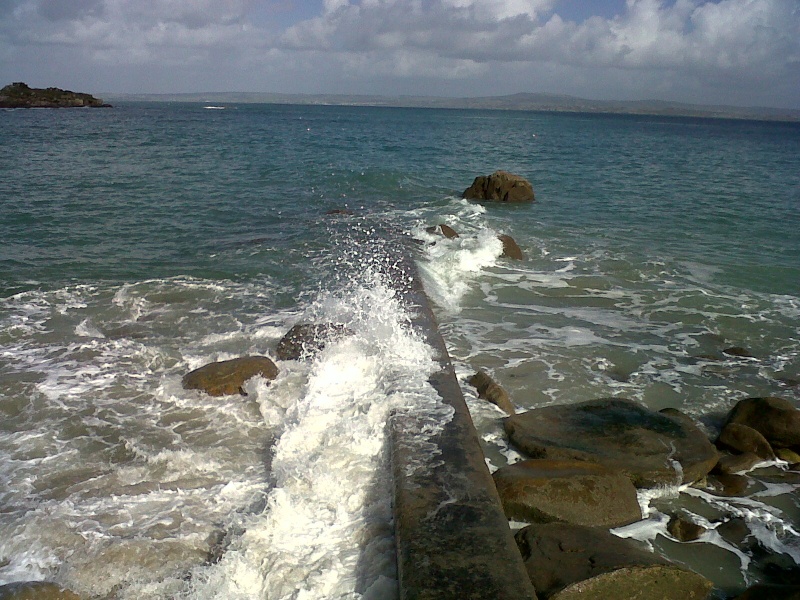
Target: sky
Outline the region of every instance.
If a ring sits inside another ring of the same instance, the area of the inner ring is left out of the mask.
[[[0,0],[0,85],[22,80],[33,87],[58,87],[90,93],[168,93],[216,91],[448,96],[453,97],[493,96],[523,92],[563,94],[593,99],[620,100],[653,99],[682,102],[800,109],[800,0]]]

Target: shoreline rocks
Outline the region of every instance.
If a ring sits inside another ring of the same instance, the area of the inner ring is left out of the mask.
[[[476,177],[472,185],[463,192],[462,197],[469,200],[505,203],[529,203],[535,201],[534,191],[530,182],[526,178],[499,169],[490,175]]]
[[[249,379],[256,376],[261,376],[267,379],[274,379],[278,374],[278,367],[266,356],[247,356],[224,361],[210,363],[188,373],[183,377],[182,382],[184,389],[201,390],[213,396],[231,395],[235,394],[246,395],[242,386]]]
[[[352,334],[343,324],[324,323],[322,324],[297,324],[288,331],[279,342],[276,349],[276,357],[281,360],[299,360],[322,350],[328,342],[333,341]]]
[[[498,407],[509,415],[515,415],[516,411],[506,391],[487,374],[484,371],[480,370],[468,380],[469,384],[476,387],[479,398],[484,399]]]
[[[78,107],[99,108],[108,108],[112,106],[89,94],[83,93],[78,93],[53,87],[47,88],[31,88],[23,82],[15,82],[0,89],[0,108],[74,108]]]

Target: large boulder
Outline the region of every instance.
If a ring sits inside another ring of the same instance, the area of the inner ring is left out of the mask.
[[[249,379],[255,376],[261,376],[267,379],[274,379],[278,374],[278,367],[266,356],[248,356],[225,361],[211,363],[190,372],[183,377],[182,384],[185,389],[195,389],[204,391],[212,396],[218,396],[236,394],[246,395],[242,386]]]
[[[502,256],[516,260],[521,260],[525,258],[522,251],[514,239],[510,235],[502,234],[498,236],[503,245]]]
[[[761,433],[771,445],[775,448],[800,446],[800,412],[793,403],[786,399],[777,397],[760,397],[744,399],[737,403],[728,415],[725,425],[733,423],[745,425]]]
[[[506,391],[487,374],[484,371],[480,370],[469,379],[469,383],[474,386],[477,390],[479,398],[485,399],[498,407],[509,415],[514,415],[516,411]]]
[[[0,600],[81,600],[78,595],[54,583],[38,581],[39,582],[18,582],[2,585],[0,585]]]
[[[523,202],[531,202],[535,200],[534,193],[531,183],[523,177],[502,170],[498,170],[490,175],[476,177],[472,185],[464,191],[463,198],[470,200],[516,203]]]
[[[730,422],[721,431],[716,443],[718,447],[731,450],[738,453],[743,453],[752,452],[764,460],[775,460],[775,454],[769,443],[761,433],[746,425]]]
[[[618,527],[641,520],[642,516],[635,488],[627,477],[619,473],[613,472],[600,465],[584,461],[533,459],[502,467],[492,475],[507,517],[518,521],[542,523],[556,521],[588,526]]]
[[[687,420],[652,411],[630,400],[607,398],[570,405],[551,406],[532,410],[506,419],[505,429],[514,445],[531,457],[538,458],[581,460],[598,463],[628,476],[636,487],[651,487],[681,483],[691,483],[704,477],[718,462],[718,452],[702,432]]]
[[[328,342],[353,333],[343,325],[331,323],[321,324],[299,324],[292,327],[279,342],[276,351],[276,356],[281,360],[297,360],[313,354],[323,349]]]
[[[628,539],[621,539],[606,530],[559,523],[531,525],[517,532],[515,537],[536,592],[541,600],[573,600],[590,598],[594,600],[615,600],[631,598],[642,600],[701,600],[707,597],[712,587],[712,583],[696,573],[672,565]]]

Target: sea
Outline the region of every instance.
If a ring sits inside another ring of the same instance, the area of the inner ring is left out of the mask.
[[[503,434],[503,412],[477,397],[467,378],[482,368],[507,390],[518,411],[607,397],[629,398],[656,410],[675,407],[694,418],[713,439],[727,411],[744,397],[781,396],[800,406],[800,123],[631,115],[307,105],[120,102],[112,109],[0,110],[0,567],[0,582],[52,580],[89,599],[394,599],[397,591],[386,420],[391,411],[403,407],[439,420],[450,418],[427,380],[437,365],[388,273],[400,255],[411,254],[431,303],[492,470],[521,459]],[[713,580],[717,599],[759,582],[800,583],[800,474],[776,460],[750,472],[743,497],[726,497],[679,485],[640,492],[643,521],[615,532]],[[245,386],[246,395],[215,397],[181,387],[182,375],[204,364],[246,355],[270,355],[281,372],[273,382],[254,377]],[[460,198],[474,178],[501,168],[531,180],[537,201],[522,205],[480,204]],[[350,334],[299,360],[277,360],[275,346],[293,324],[342,323]],[[665,525],[676,514],[707,528],[696,542],[678,543]],[[522,261],[503,258],[498,234],[512,235],[524,253]],[[449,224],[460,236],[449,240],[429,228]]]

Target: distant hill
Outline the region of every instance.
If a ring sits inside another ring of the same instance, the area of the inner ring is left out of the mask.
[[[261,103],[374,106],[514,110],[528,110],[537,111],[682,116],[783,121],[800,121],[800,110],[759,107],[747,107],[700,105],[654,100],[630,101],[609,101],[584,99],[565,95],[522,93],[501,96],[466,98],[457,98],[422,96],[402,96],[394,97],[371,95],[347,95],[325,94],[316,95],[237,92],[212,92],[206,93],[171,94],[150,94],[106,95],[114,100],[175,102],[238,103]]]
[[[15,82],[0,89],[0,108],[54,108],[77,107],[110,107],[102,100],[85,93],[78,93],[53,87],[43,89],[37,88],[31,88],[23,82]]]

